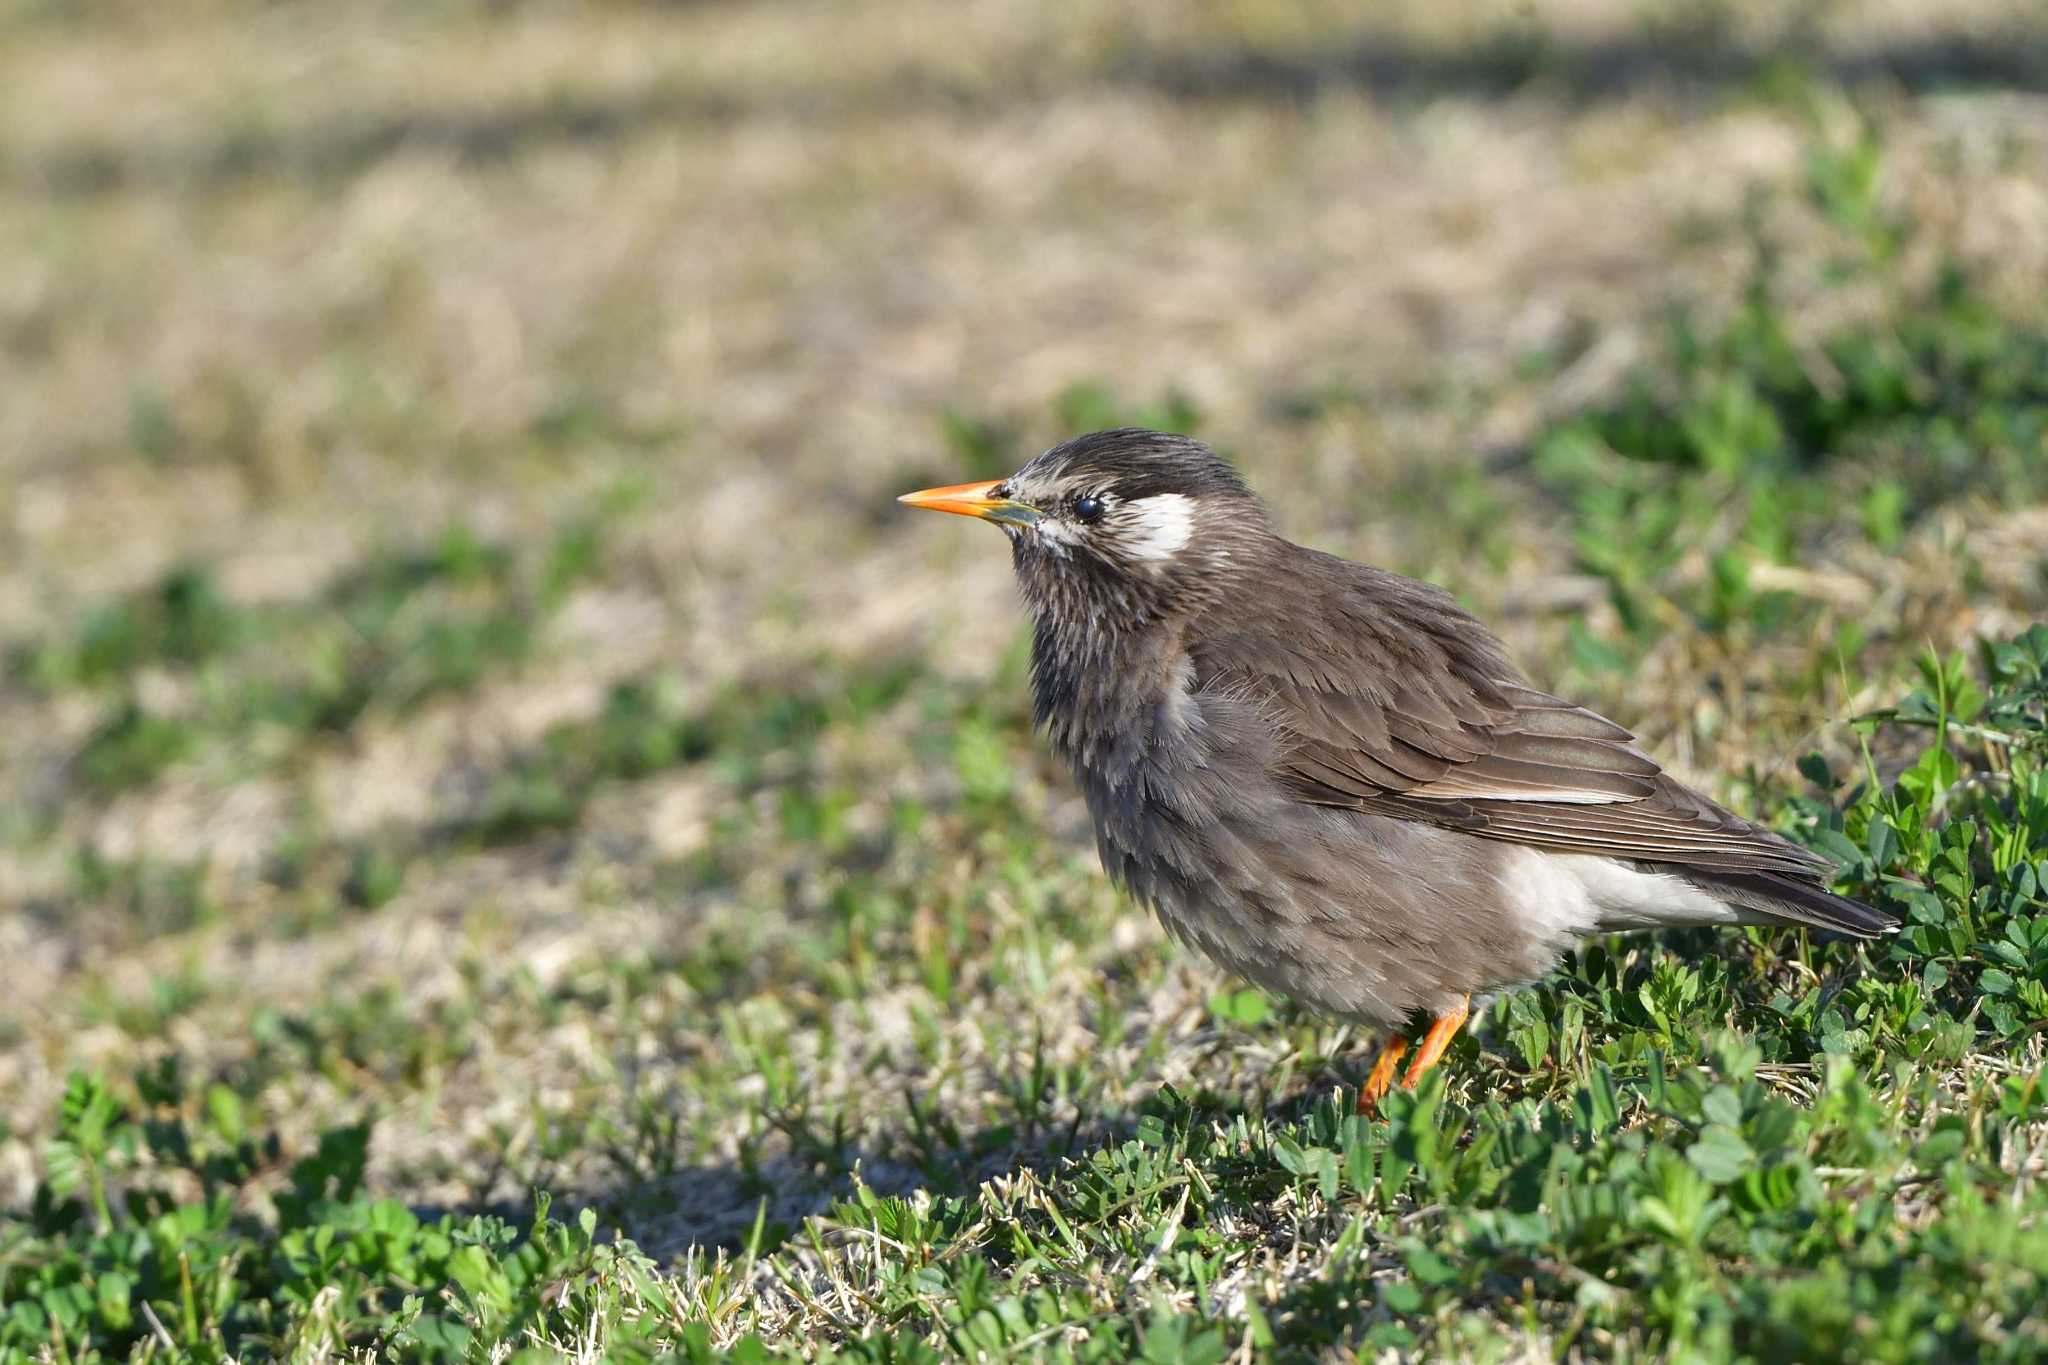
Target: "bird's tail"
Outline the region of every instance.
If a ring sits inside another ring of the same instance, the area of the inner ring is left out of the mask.
[[[1873,938],[1897,932],[1901,922],[1894,915],[1797,879],[1773,873],[1702,874],[1688,870],[1688,879],[1740,908],[1754,912],[1766,920],[1796,923],[1862,938]]]

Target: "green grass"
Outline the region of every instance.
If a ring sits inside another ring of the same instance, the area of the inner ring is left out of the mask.
[[[534,637],[579,578],[588,577],[602,542],[604,519],[622,513],[637,496],[630,487],[606,500],[597,516],[568,519],[529,565],[458,524],[425,549],[385,551],[334,583],[313,601],[270,608],[229,604],[205,568],[182,566],[145,591],[91,608],[73,632],[16,644],[10,669],[19,681],[43,695],[111,695],[102,720],[75,757],[81,779],[104,794],[150,783],[189,759],[232,745],[274,764],[286,763],[322,736],[347,736],[369,713],[409,711],[443,695],[471,690],[489,675],[515,668],[532,653]],[[136,697],[135,680],[151,668],[179,670],[191,676],[193,701],[177,714],[164,714]]]
[[[1916,226],[1883,208],[1879,142],[1868,127],[1844,150],[1822,141],[1809,155],[1805,198],[1830,248],[1815,280],[1791,279],[1768,230],[1753,228],[1753,263],[1732,313],[1707,323],[1680,312],[1657,361],[1629,376],[1619,401],[1571,417],[1540,436],[1532,459],[1539,483],[1571,505],[1580,562],[1606,582],[1629,639],[1619,650],[1578,641],[1579,656],[1619,668],[1678,619],[1715,634],[1813,633],[1817,612],[1792,594],[1757,581],[1756,565],[1797,565],[1827,534],[1851,525],[1874,550],[1895,553],[1911,526],[1968,497],[2026,506],[2048,496],[2048,329],[2002,316],[1974,283],[1972,266],[1940,252],[1908,269]],[[1819,335],[1797,326],[1797,307],[1816,291],[1873,296],[1874,310]],[[1705,556],[1704,573],[1683,563]]]
[[[520,1337],[569,1342],[595,1330],[613,1353],[747,1359],[763,1283],[824,1320],[860,1313],[834,1359],[1049,1352],[1091,1359],[1221,1359],[1242,1345],[1304,1351],[1333,1340],[1440,1355],[1484,1351],[1503,1329],[1561,1350],[1716,1358],[2029,1359],[2048,1347],[2034,1309],[2048,1264],[2035,1161],[2048,1106],[2034,1042],[2048,1019],[2048,625],[1969,662],[1928,667],[1929,685],[1869,725],[1922,734],[1921,754],[1890,783],[1814,770],[1822,790],[1787,807],[1788,828],[1839,860],[1843,889],[1903,912],[1909,926],[1895,941],[1861,946],[1779,929],[1685,936],[1683,953],[1590,945],[1544,990],[1510,997],[1415,1095],[1396,1094],[1379,1121],[1358,1119],[1326,1085],[1288,1086],[1262,1100],[1165,1087],[1131,1107],[1094,1108],[1088,1060],[1018,1059],[977,1133],[912,1108],[899,1152],[931,1193],[879,1194],[854,1172],[845,1131],[808,1105],[788,1045],[816,1008],[724,1010],[729,1061],[702,1069],[695,1086],[758,1076],[760,1113],[800,1166],[850,1178],[853,1195],[798,1227],[759,1221],[725,1252],[665,1276],[628,1241],[600,1239],[594,1209],[570,1223],[489,1215],[421,1216],[365,1190],[366,1124],[334,1126],[298,1152],[251,1120],[245,1096],[279,1073],[360,1070],[413,1085],[468,1047],[479,1022],[452,1015],[423,1030],[385,997],[261,1025],[262,1050],[218,1080],[185,1073],[175,1058],[117,1080],[76,1074],[42,1146],[43,1184],[0,1248],[0,1347],[122,1350],[162,1338],[199,1357],[312,1349],[324,1340],[450,1360]],[[915,968],[841,959],[855,939],[834,937],[771,972],[785,998],[802,980],[854,1000]],[[577,1140],[612,1144],[623,1171],[658,1180],[665,1142],[660,1112],[600,1119]],[[973,1157],[1035,1139],[1062,1107],[1091,1134],[987,1184],[967,1177]],[[1324,1034],[1240,991],[1209,1004],[1219,1034]],[[1015,943],[929,964],[933,980],[1001,971]],[[840,906],[863,943],[890,936],[852,880]],[[744,1146],[736,1175],[770,1196],[777,1181]],[[629,1007],[634,986],[624,992],[555,1008]],[[746,986],[705,982],[707,1003]]]
[[[1822,61],[1674,107],[1627,91],[1552,98],[1557,73],[1597,67],[1568,25],[1465,15],[1517,94],[1446,89],[1421,100],[1065,87],[1063,52],[1140,75],[1191,54],[1455,49],[1431,7],[1330,34],[1265,10],[1116,14],[1069,33],[1005,9],[956,42],[888,1],[856,22],[804,7],[436,8],[392,62],[381,27],[337,10],[315,80],[290,6],[256,24],[237,5],[168,25],[122,11],[26,28],[9,70],[28,116],[0,128],[0,233],[38,267],[0,297],[0,349],[19,370],[0,467],[0,952],[0,1362],[124,1360],[1887,1360],[2048,1359],[2048,1095],[2048,317],[2039,294],[2039,134],[1998,100],[1830,88]],[[998,475],[1073,430],[1129,422],[1196,432],[1231,453],[1299,539],[1442,580],[1498,625],[1536,679],[1628,721],[1661,760],[1835,860],[1840,888],[1905,916],[1897,938],[1862,945],[1762,927],[1589,942],[1543,985],[1496,1000],[1423,1087],[1365,1122],[1349,1106],[1375,1041],[1219,975],[1104,884],[1072,785],[1030,733],[1025,643],[997,540],[894,515],[903,487]],[[91,93],[117,46],[136,101],[172,160],[157,178]],[[427,143],[321,142],[322,126],[384,108],[417,112]],[[1191,175],[1169,147],[1215,148]]]

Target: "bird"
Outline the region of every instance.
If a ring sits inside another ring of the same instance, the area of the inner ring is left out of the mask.
[[[918,490],[897,499],[910,507],[982,518],[1005,532],[1030,626],[1033,718],[1085,797],[1103,869],[1183,943],[1256,986],[1383,1037],[1355,1107],[1373,1113],[1396,1082],[1411,1090],[1441,1058],[1479,1001],[1541,981],[1581,937],[1695,925],[1790,924],[1866,939],[1897,929],[1895,917],[1829,890],[1831,862],[1679,782],[1646,753],[1626,727],[1532,685],[1494,634],[1438,586],[1289,542],[1233,466],[1199,440],[1140,427],[1088,433],[1048,449],[1005,478]]]

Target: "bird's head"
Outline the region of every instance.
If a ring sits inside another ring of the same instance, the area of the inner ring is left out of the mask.
[[[1133,427],[1087,434],[1049,449],[1006,478],[917,491],[898,498],[906,505],[979,517],[1000,526],[1010,538],[1019,579],[1035,612],[1109,628],[1144,624],[1202,604],[1222,590],[1232,559],[1268,532],[1264,508],[1229,465],[1202,443],[1187,437]]]

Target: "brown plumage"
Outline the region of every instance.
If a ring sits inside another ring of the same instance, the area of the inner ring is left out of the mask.
[[[1473,996],[1540,978],[1579,935],[1685,924],[1786,921],[1867,937],[1896,927],[1885,915],[1828,891],[1826,861],[1678,783],[1641,751],[1626,728],[1528,685],[1490,632],[1437,587],[1293,545],[1270,529],[1263,507],[1225,463],[1191,439],[1129,428],[1082,437],[1046,452],[1006,480],[907,494],[904,502],[984,517],[1004,527],[1034,627],[1033,680],[1038,720],[1087,797],[1105,870],[1153,908],[1171,932],[1249,980],[1339,1016],[1390,1028],[1421,1011],[1436,1020],[1405,1077],[1411,1085],[1451,1040]],[[1360,1095],[1364,1107],[1386,1089],[1406,1043],[1396,1038]]]

